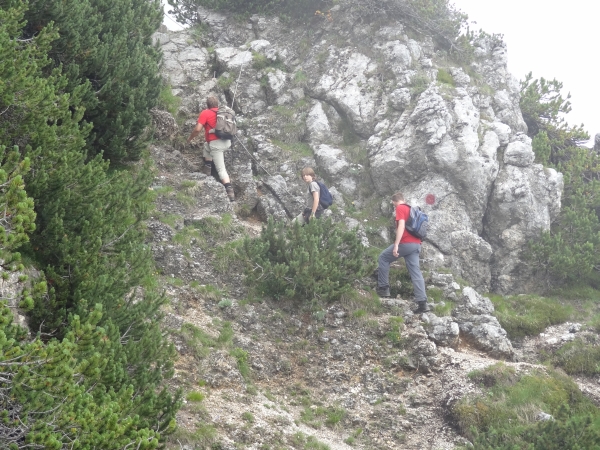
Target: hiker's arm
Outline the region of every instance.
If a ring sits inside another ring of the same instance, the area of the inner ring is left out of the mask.
[[[318,191],[314,191],[313,193],[312,191],[313,201],[312,209],[311,213],[311,217],[314,217],[316,212],[319,205],[319,193]]]
[[[398,246],[404,233],[405,227],[405,220],[399,220],[398,222],[395,241],[394,242],[393,255],[394,257],[398,257]]]
[[[187,143],[189,143],[202,131],[203,127],[203,125],[199,123],[197,123],[195,127],[192,131],[188,139],[187,138]]]

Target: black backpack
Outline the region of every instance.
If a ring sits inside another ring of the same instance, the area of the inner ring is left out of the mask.
[[[330,192],[326,186],[321,182],[317,181],[317,185],[318,184],[320,189],[319,200],[320,206],[324,209],[326,209],[333,204],[333,198]]]
[[[216,115],[217,119],[215,129],[215,134],[219,139],[224,140],[232,140],[235,136],[237,132],[237,128],[235,116],[235,112],[230,108],[226,106],[219,106],[218,111],[214,111]]]

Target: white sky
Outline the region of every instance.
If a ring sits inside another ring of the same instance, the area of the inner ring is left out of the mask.
[[[532,71],[535,78],[557,79],[563,83],[565,95],[571,93],[572,112],[567,115],[568,122],[573,125],[583,124],[593,140],[593,136],[600,131],[600,25],[600,0],[571,0],[567,1],[549,0],[453,0],[454,4],[461,10],[469,15],[469,20],[477,23],[471,26],[473,30],[483,29],[489,33],[502,33],[508,48],[508,59],[509,69],[520,81],[528,72]],[[181,29],[181,25],[165,15],[164,23],[170,29]],[[170,8],[166,4],[165,13]]]
[[[469,20],[478,22],[470,28],[475,30],[482,29],[490,33],[502,33],[508,48],[508,63],[510,72],[520,80],[529,72],[533,72],[534,78],[557,79],[563,83],[563,94],[571,93],[572,110],[566,117],[567,121],[574,126],[583,123],[591,137],[600,132],[600,56],[599,52],[600,40],[600,0],[571,0],[567,1],[547,0],[504,0],[500,1],[480,0],[452,0],[456,7],[469,15]]]

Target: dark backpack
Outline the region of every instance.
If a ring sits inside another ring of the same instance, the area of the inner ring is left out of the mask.
[[[219,106],[218,111],[214,111],[216,115],[217,119],[215,129],[215,134],[219,139],[226,140],[230,140],[234,138],[237,132],[237,128],[235,116],[235,112],[230,108],[226,106]]]
[[[410,215],[408,220],[406,221],[405,228],[410,234],[420,239],[424,239],[426,237],[428,229],[429,221],[428,215],[425,213],[418,207],[407,205],[410,209]]]
[[[330,192],[326,186],[321,182],[317,181],[317,185],[318,184],[320,189],[319,200],[320,206],[324,209],[326,209],[333,204],[333,198]]]

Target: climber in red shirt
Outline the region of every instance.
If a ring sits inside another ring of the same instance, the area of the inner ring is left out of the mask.
[[[218,103],[218,99],[212,95],[207,98],[207,108],[201,112],[198,118],[196,127],[195,127],[186,142],[190,143],[204,128],[205,136],[205,141],[203,151],[204,164],[203,171],[207,176],[211,175],[213,164],[217,171],[220,179],[226,189],[227,195],[230,201],[235,201],[235,196],[234,191],[228,174],[226,170],[224,159],[224,152],[231,147],[231,140],[220,140],[213,132],[217,121]]]

